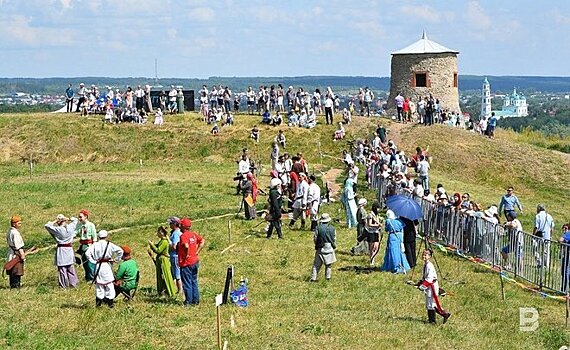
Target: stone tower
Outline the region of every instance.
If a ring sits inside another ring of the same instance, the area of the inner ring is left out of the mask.
[[[458,86],[458,75],[457,56],[459,52],[445,47],[428,39],[425,31],[420,40],[398,51],[392,53],[391,66],[391,79],[390,94],[388,102],[388,110],[395,109],[394,99],[399,93],[404,97],[409,97],[415,102],[431,93],[435,99],[439,99],[442,109],[446,109],[452,112],[460,112]]]
[[[486,117],[490,117],[491,113],[491,102],[490,89],[490,85],[486,77],[485,78],[483,84],[482,90],[481,109],[481,118]]]

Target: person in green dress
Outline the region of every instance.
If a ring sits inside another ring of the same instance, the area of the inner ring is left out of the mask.
[[[150,239],[148,242],[150,250],[148,254],[156,254],[155,260],[157,284],[157,289],[159,296],[165,292],[169,297],[173,297],[176,293],[176,288],[172,277],[169,256],[169,241],[167,235],[167,230],[162,226],[158,228],[157,233],[159,240],[156,246]]]

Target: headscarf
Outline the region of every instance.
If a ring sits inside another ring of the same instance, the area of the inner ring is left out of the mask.
[[[278,178],[278,172],[275,170],[271,170],[270,175],[271,178]]]
[[[22,221],[20,216],[16,215],[13,215],[10,220],[11,224],[18,223],[16,222],[20,222]]]
[[[252,184],[252,198],[255,204],[256,201],[258,189],[257,182],[255,178],[252,173],[247,173],[247,178]]]
[[[458,198],[457,201],[454,201],[453,206],[457,208],[459,208],[461,207],[462,199],[461,200],[462,196],[460,193],[454,193],[454,197],[456,197]]]
[[[85,215],[83,216],[89,217],[90,214],[88,210],[87,209],[83,209],[79,211],[79,213]]]

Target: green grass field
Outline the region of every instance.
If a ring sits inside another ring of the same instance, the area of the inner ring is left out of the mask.
[[[564,328],[565,304],[524,291],[509,283],[505,284],[506,300],[502,301],[498,275],[477,265],[436,250],[441,284],[449,293],[441,302],[454,314],[446,325],[431,326],[425,323],[424,294],[404,283],[412,277],[379,272],[357,273],[353,267],[366,266],[367,258],[348,254],[356,233],[337,223],[338,257],[331,282],[308,283],[314,252],[310,231],[284,229],[285,240],[265,240],[261,218],[249,223],[233,215],[238,209],[240,197],[234,195],[235,161],[243,147],[248,147],[253,158],[269,164],[270,143],[278,129],[262,126],[259,146],[248,139],[249,131],[261,118],[238,115],[236,125],[214,138],[195,112],[179,116],[165,116],[166,124],[160,128],[153,125],[104,125],[96,118],[49,114],[7,115],[0,116],[0,195],[3,199],[0,214],[7,230],[11,214],[23,216],[22,234],[28,246],[48,247],[52,241],[42,225],[59,213],[74,214],[87,207],[99,229],[113,230],[111,241],[131,246],[142,273],[139,292],[131,304],[118,302],[114,310],[94,308],[94,289],[83,283],[76,290],[59,290],[52,247],[28,258],[21,291],[10,291],[5,279],[0,290],[0,306],[5,314],[0,320],[0,348],[41,349],[92,349],[110,347],[129,349],[212,349],[216,347],[216,311],[212,300],[223,288],[226,266],[234,264],[237,278],[248,277],[250,306],[242,310],[230,305],[222,307],[222,336],[231,349],[381,349],[385,348],[492,349],[557,349],[570,343],[570,332]],[[506,185],[513,184],[526,210],[521,220],[526,231],[531,230],[535,204],[544,201],[559,227],[562,221],[568,221],[569,165],[567,158],[500,131],[495,141],[447,127],[398,127],[382,119],[408,155],[418,146],[429,146],[433,161],[432,184],[442,182],[448,191],[468,191],[485,206],[499,201]],[[194,228],[206,239],[199,274],[201,305],[192,309],[181,307],[181,297],[174,301],[156,297],[154,266],[146,254],[145,241],[155,239],[155,227],[173,214],[195,218]],[[341,161],[319,156],[319,148],[328,155],[339,156],[347,142],[332,142],[333,126],[319,125],[312,131],[284,127],[290,153],[303,152],[313,172],[342,167]],[[519,332],[519,307],[534,307],[541,313],[537,332]],[[348,138],[368,137],[379,120],[358,118],[347,128]],[[344,221],[339,203],[334,203],[320,210]],[[259,179],[262,188],[267,186],[270,178],[266,174]],[[370,202],[375,193],[361,188]],[[262,209],[266,197],[260,196],[257,208]],[[29,158],[37,162],[30,173]],[[235,317],[235,327],[230,327],[230,317]],[[221,254],[231,243],[236,245]],[[383,257],[385,242],[379,258]]]

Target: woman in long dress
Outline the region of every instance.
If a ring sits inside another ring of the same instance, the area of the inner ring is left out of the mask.
[[[347,178],[341,199],[345,207],[346,215],[347,227],[352,228],[357,226],[357,222],[356,217],[357,207],[355,199],[355,195],[353,186],[354,182],[352,178]]]
[[[172,277],[169,255],[169,242],[166,229],[162,226],[158,228],[157,233],[159,240],[156,245],[151,241],[149,239],[148,244],[151,251],[156,254],[155,258],[157,289],[159,296],[165,292],[170,297],[174,296],[176,292],[174,281]]]
[[[401,220],[397,219],[393,211],[389,210],[386,212],[387,218],[385,224],[385,229],[388,235],[387,245],[383,264],[381,268],[382,271],[388,271],[394,273],[406,273],[410,268],[403,249],[403,233],[404,225]]]

